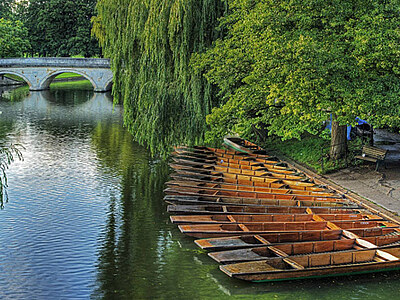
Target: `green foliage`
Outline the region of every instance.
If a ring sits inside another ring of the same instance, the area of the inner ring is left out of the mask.
[[[105,56],[111,58],[114,75],[114,99],[124,104],[125,116],[125,123],[129,130],[140,143],[148,145],[153,153],[165,154],[170,150],[166,147],[179,143],[199,142],[202,138],[205,127],[204,116],[209,113],[212,102],[212,90],[210,85],[200,73],[193,70],[189,64],[192,54],[206,50],[216,38],[218,33],[215,29],[218,19],[225,9],[223,0],[176,0],[172,1],[152,0],[100,0],[97,5],[98,16],[93,19],[93,31],[100,41]]]
[[[7,200],[7,194],[6,190],[8,185],[7,180],[6,170],[7,170],[9,165],[17,158],[17,159],[22,160],[22,155],[19,149],[18,145],[0,145],[0,208],[3,208],[4,200]]]
[[[3,18],[9,19],[12,15],[12,8],[14,1],[15,0],[1,0],[0,3],[0,19]]]
[[[51,0],[47,1],[39,0],[32,0],[23,8],[21,8],[20,17],[24,22],[29,30],[29,34],[32,47],[32,54],[39,54],[39,56],[64,56],[81,55],[88,57],[99,55],[100,51],[96,41],[91,36],[91,25],[90,20],[94,13],[96,0]]]
[[[23,25],[20,21],[13,21],[2,18],[0,21],[0,58],[21,57],[28,48],[29,44],[27,37],[27,31]]]
[[[400,91],[399,63],[400,51],[400,1],[374,1],[370,0],[350,1],[337,0],[333,1],[311,0],[277,1],[229,0],[230,14],[222,18],[222,26],[227,28],[226,38],[217,41],[212,49],[193,58],[192,62],[197,70],[205,71],[209,82],[217,85],[223,104],[206,119],[212,128],[206,137],[211,140],[233,131],[243,135],[249,134],[250,128],[259,128],[264,125],[270,134],[275,134],[285,139],[300,138],[303,132],[318,134],[323,130],[322,124],[333,113],[340,124],[354,124],[357,116],[376,126],[386,124],[394,127],[400,123],[399,103]]]

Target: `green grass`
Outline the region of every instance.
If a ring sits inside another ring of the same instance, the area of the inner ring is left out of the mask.
[[[88,90],[92,90],[93,88],[92,84],[87,80],[81,80],[79,81],[73,81],[59,82],[55,82],[50,85],[50,88],[53,89],[70,89],[72,88],[77,89]]]
[[[24,82],[24,81],[21,77],[11,74],[5,74],[4,77],[20,82]]]
[[[57,79],[63,79],[70,78],[79,77],[83,77],[79,74],[73,73],[63,73],[55,77]]]
[[[266,143],[265,148],[274,151],[279,154],[281,154],[305,165],[320,174],[329,173],[336,170],[344,168],[353,163],[354,163],[354,154],[362,147],[359,138],[354,141],[348,141],[349,153],[346,159],[342,159],[335,161],[329,159],[328,156],[330,148],[330,141],[321,138],[321,137],[308,135],[301,140],[294,139],[283,141],[278,138],[272,138]]]

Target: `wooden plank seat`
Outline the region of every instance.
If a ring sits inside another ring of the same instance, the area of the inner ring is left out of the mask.
[[[382,149],[375,147],[367,145],[364,145],[362,149],[362,154],[360,155],[355,156],[355,159],[359,159],[376,163],[376,167],[375,170],[377,171],[381,163],[385,160],[388,150]]]

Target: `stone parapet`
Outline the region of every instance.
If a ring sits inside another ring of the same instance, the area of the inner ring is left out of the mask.
[[[0,59],[0,68],[25,67],[76,67],[101,68],[110,68],[110,60],[101,58],[58,58],[49,57],[47,58],[16,58]]]

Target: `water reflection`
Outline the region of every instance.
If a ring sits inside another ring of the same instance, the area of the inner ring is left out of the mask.
[[[10,101],[12,102],[21,101],[26,98],[29,94],[29,90],[28,86],[24,86],[19,88],[15,88],[15,86],[0,86],[0,101]]]

